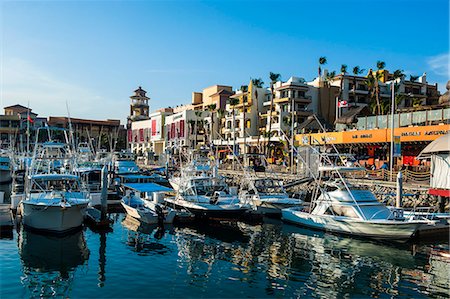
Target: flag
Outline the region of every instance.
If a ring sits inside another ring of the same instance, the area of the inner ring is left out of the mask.
[[[34,119],[33,121],[30,115],[29,116],[28,114],[27,119],[30,123],[34,123]]]
[[[347,107],[349,106],[347,101],[346,100],[342,100],[338,102],[338,107],[342,108]]]

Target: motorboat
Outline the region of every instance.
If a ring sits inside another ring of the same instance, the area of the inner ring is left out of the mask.
[[[185,177],[182,181],[175,197],[167,198],[165,200],[167,204],[181,210],[187,210],[199,218],[232,219],[239,219],[249,208],[249,206],[241,203],[237,195],[231,194],[229,187],[221,177]]]
[[[175,191],[178,191],[182,181],[186,180],[186,178],[190,178],[194,177],[201,178],[209,178],[217,176],[218,172],[218,168],[216,163],[214,162],[215,160],[211,154],[210,149],[201,147],[203,148],[192,150],[190,151],[188,160],[186,164],[182,167],[178,176],[174,176],[169,179],[169,183]]]
[[[37,230],[55,233],[63,233],[80,228],[82,225],[86,209],[89,202],[89,194],[75,170],[77,161],[72,149],[68,141],[66,129],[45,127],[38,129],[32,160],[25,179],[25,197],[20,203],[19,208],[22,215],[22,220],[25,227]],[[40,135],[48,136],[48,140],[41,142],[37,142]],[[65,142],[58,141],[53,140],[52,133],[59,138],[64,138]],[[47,131],[45,134],[40,134],[42,130]]]
[[[117,175],[133,174],[137,174],[140,173],[140,169],[137,165],[135,161],[135,157],[133,153],[127,151],[123,151],[121,152],[115,152],[113,156],[113,161],[114,173]]]
[[[282,220],[315,229],[356,236],[399,241],[405,241],[411,238],[420,226],[426,224],[432,224],[436,223],[430,220],[422,220],[406,219],[403,214],[403,209],[390,208],[378,201],[370,190],[351,185],[341,174],[346,171],[351,172],[355,171],[355,165],[344,165],[347,163],[336,163],[337,160],[333,160],[336,155],[331,156],[325,153],[320,153],[319,176],[315,178],[316,187],[309,207],[295,207],[282,210]]]
[[[172,191],[172,189],[153,183],[131,183],[123,185],[125,192],[125,196],[122,197],[121,204],[124,208],[127,214],[148,224],[163,223],[173,223],[174,220],[177,214],[175,210],[164,205],[163,197],[165,192]]]
[[[81,227],[83,222],[85,211],[89,202],[88,192],[83,190],[79,177],[71,174],[37,174],[28,176],[28,185],[25,199],[21,203],[22,218],[24,226],[30,228],[45,231],[59,233],[64,233]]]
[[[282,180],[265,177],[260,177],[252,176],[254,177],[244,178],[240,188],[239,195],[241,202],[247,203],[252,206],[255,213],[264,215],[281,216],[281,210],[286,208],[302,206],[303,202],[300,198],[290,198],[284,188]]]
[[[7,183],[11,182],[12,178],[11,175],[12,169],[11,164],[11,160],[9,156],[6,153],[2,154],[4,153],[0,154],[0,183]]]

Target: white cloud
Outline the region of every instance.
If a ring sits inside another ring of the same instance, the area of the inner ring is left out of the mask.
[[[2,107],[15,104],[28,105],[40,116],[63,116],[67,115],[66,101],[68,104],[71,117],[99,119],[119,119],[124,120],[123,112],[127,107],[128,102],[115,101],[98,94],[93,91],[60,78],[56,75],[41,69],[34,65],[24,60],[15,58],[4,58],[2,64],[1,74],[2,80],[2,86],[0,95]]]
[[[450,74],[449,65],[450,57],[449,53],[446,53],[438,55],[431,57],[430,56],[427,60],[428,65],[435,74],[441,76],[446,76],[450,78]]]

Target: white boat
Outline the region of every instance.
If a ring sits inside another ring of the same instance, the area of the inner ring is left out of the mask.
[[[351,165],[348,170],[342,165],[334,166],[334,161],[326,154],[320,154],[321,165],[327,163],[332,164],[328,167],[323,167],[316,179],[316,189],[309,208],[290,208],[282,210],[282,219],[288,222],[316,229],[356,236],[367,237],[378,239],[386,239],[398,241],[405,241],[412,237],[420,226],[424,224],[434,224],[434,221],[409,220],[404,217],[402,209],[390,208],[379,202],[371,191],[350,185],[340,173],[345,170],[352,171],[355,166]],[[326,171],[328,176],[323,176]]]
[[[123,185],[126,194],[122,199],[121,204],[129,215],[146,223],[152,224],[160,222],[168,224],[173,223],[174,220],[177,214],[175,210],[169,207],[163,205],[164,202],[162,198],[165,192],[172,191],[172,189],[153,183],[131,183]]]
[[[175,197],[164,199],[169,205],[182,210],[187,210],[199,218],[230,219],[236,219],[240,217],[249,209],[248,205],[241,203],[237,195],[230,194],[229,188],[222,178],[218,177],[185,177],[182,181]]]
[[[256,176],[249,178],[244,178],[240,188],[239,195],[241,202],[247,203],[252,206],[254,211],[259,214],[268,215],[281,215],[281,210],[286,208],[302,206],[303,202],[301,199],[294,198],[290,198],[283,187],[283,184],[281,180],[265,177],[261,178]]]
[[[81,190],[81,183],[78,176],[69,174],[38,174],[29,176],[28,188],[25,199],[21,203],[22,218],[24,226],[35,229],[51,232],[64,233],[81,227],[86,209],[89,202],[88,193]]]
[[[22,220],[25,227],[48,232],[59,233],[64,233],[81,227],[89,200],[89,194],[78,176],[75,172],[76,166],[76,158],[69,143],[66,130],[59,128],[53,128],[46,127],[42,128],[38,128],[34,151],[30,166],[27,172],[25,184],[25,197],[22,201],[19,207],[22,214]],[[58,139],[65,138],[65,142],[56,142],[52,140],[54,133]],[[38,142],[39,135],[44,136],[49,139],[44,142]],[[45,134],[39,134],[44,131]]]
[[[11,174],[12,170],[10,157],[9,156],[5,154],[1,154],[0,157],[0,183],[7,183],[11,182],[12,179]]]

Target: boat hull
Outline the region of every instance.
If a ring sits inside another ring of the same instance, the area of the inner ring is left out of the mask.
[[[271,202],[260,200],[254,200],[254,206],[256,209],[254,212],[258,214],[261,214],[269,216],[276,216],[280,217],[282,213],[282,210],[285,209],[299,206],[300,204],[287,203],[283,203]]]
[[[154,213],[147,209],[146,211],[134,208],[122,202],[121,203],[122,205],[128,215],[145,223],[151,224],[155,224],[158,223],[158,216]]]
[[[236,205],[225,205],[203,204],[199,204],[183,200],[167,199],[166,198],[166,202],[173,206],[177,209],[186,210],[193,214],[197,218],[223,219],[239,219],[248,211],[247,207]]]
[[[11,172],[9,169],[0,169],[0,184],[7,183],[8,183],[12,181]]]
[[[405,241],[411,238],[422,223],[402,221],[364,221],[347,217],[342,217],[330,215],[314,215],[293,209],[286,209],[282,211],[282,218],[284,221],[299,225],[316,229],[349,235],[379,239]]]
[[[23,223],[25,227],[42,231],[58,233],[65,233],[80,228],[82,225],[86,209],[88,204],[87,202],[76,204],[72,204],[67,207],[62,207],[59,205],[46,205],[30,202],[26,201],[22,201],[22,209]]]

